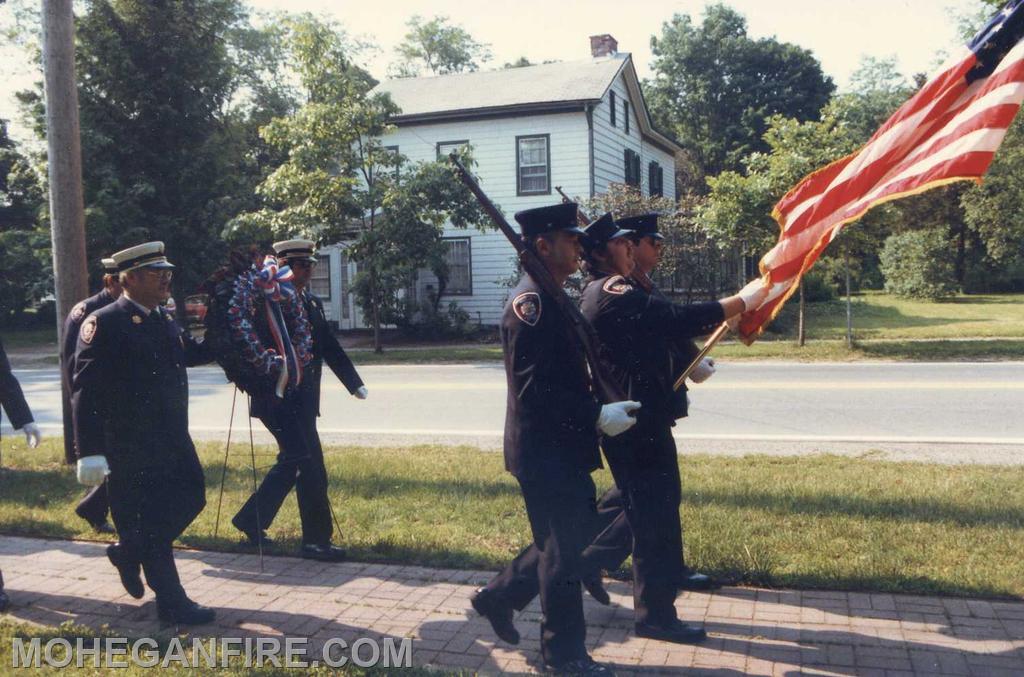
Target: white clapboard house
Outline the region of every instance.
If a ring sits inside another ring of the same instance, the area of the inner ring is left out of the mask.
[[[515,226],[513,214],[520,210],[559,202],[558,185],[570,196],[589,197],[605,192],[610,182],[639,185],[644,194],[660,194],[674,199],[676,142],[653,128],[631,55],[617,52],[617,42],[609,35],[591,36],[591,59],[500,70],[394,80],[381,83],[377,89],[388,92],[402,112],[391,120],[397,128],[383,140],[413,162],[435,159],[464,144],[470,144],[481,186]],[[473,321],[486,325],[498,325],[515,265],[513,248],[499,231],[447,229],[445,233],[451,274],[439,307],[445,309],[452,300],[468,311]],[[367,326],[348,289],[356,269],[345,257],[345,242],[322,248],[313,288],[323,297],[329,317],[342,330]],[[432,275],[424,270],[410,293],[424,299],[437,288]]]

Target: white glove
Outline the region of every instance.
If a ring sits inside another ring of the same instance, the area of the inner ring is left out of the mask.
[[[761,279],[757,278],[749,283],[736,294],[744,301],[745,308],[744,312],[749,312],[759,307],[763,304],[768,295],[770,288],[765,286]]]
[[[636,418],[630,414],[641,408],[641,403],[627,400],[603,405],[597,423],[598,428],[601,432],[609,436],[615,436],[624,432],[636,424]]]
[[[715,373],[714,360],[708,357],[704,357],[701,361],[693,370],[690,374],[689,379],[695,383],[702,383]]]
[[[25,436],[26,442],[30,448],[37,448],[41,439],[41,433],[38,427],[33,421],[24,425],[21,430]]]
[[[105,478],[110,472],[105,456],[101,455],[91,455],[79,459],[77,463],[77,479],[79,483],[88,486],[97,486],[103,482]]]
[[[357,390],[353,395],[357,398],[363,400],[367,399],[368,395],[368,389],[364,386],[360,386]]]

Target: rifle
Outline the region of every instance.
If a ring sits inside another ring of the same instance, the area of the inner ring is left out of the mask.
[[[484,210],[513,246],[524,271],[554,300],[563,317],[567,319],[575,336],[583,348],[598,396],[605,403],[627,400],[626,395],[606,370],[600,358],[600,344],[596,332],[564,290],[553,278],[536,253],[511,226],[497,207],[485,194],[476,179],[461,162],[457,154],[453,152],[448,156],[459,177],[477,199]]]
[[[728,324],[723,322],[711,335],[690,364],[674,382],[673,390],[679,390],[693,371],[717,343],[728,331]],[[644,271],[634,268],[631,278],[649,295],[654,290],[653,283],[649,277]],[[578,222],[585,226],[590,223],[590,219],[579,209],[577,213]],[[555,189],[561,195],[563,202],[573,202],[563,191],[559,185]]]

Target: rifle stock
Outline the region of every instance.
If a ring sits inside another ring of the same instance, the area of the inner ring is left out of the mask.
[[[577,339],[583,348],[598,397],[605,403],[626,400],[626,396],[607,372],[600,358],[600,345],[596,332],[564,290],[552,277],[538,256],[509,223],[497,207],[484,192],[476,179],[461,162],[454,151],[448,156],[459,177],[478,200],[483,209],[506,237],[515,249],[524,271],[554,300],[559,310],[568,321]]]

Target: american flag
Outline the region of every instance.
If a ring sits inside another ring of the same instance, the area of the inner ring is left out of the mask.
[[[841,230],[874,206],[959,180],[979,180],[990,164],[1024,98],[1024,0],[1012,0],[909,100],[901,106],[875,133],[863,148],[807,176],[779,201],[772,214],[782,228],[778,243],[760,260],[761,277],[747,286],[771,285],[767,300],[758,308],[743,315],[739,328],[740,339],[749,344],[754,341],[798,288],[800,279]]]

